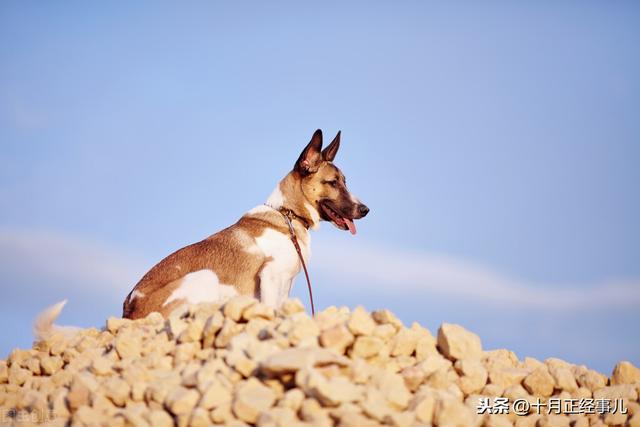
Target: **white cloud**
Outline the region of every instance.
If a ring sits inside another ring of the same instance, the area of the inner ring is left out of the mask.
[[[81,287],[94,291],[106,291],[110,293],[127,293],[145,271],[148,264],[136,257],[83,238],[50,231],[4,228],[0,228],[0,269],[6,273],[39,282],[45,279],[47,288],[53,286],[70,289]]]
[[[428,294],[452,297],[461,302],[491,303],[526,309],[587,309],[640,306],[640,280],[614,280],[593,284],[567,284],[535,283],[510,277],[486,266],[456,257],[422,252],[415,252],[393,249],[357,242],[353,240],[336,242],[318,239],[314,244],[312,261],[314,268],[332,277],[351,279],[350,286],[370,291],[372,284],[406,295],[421,295]]]

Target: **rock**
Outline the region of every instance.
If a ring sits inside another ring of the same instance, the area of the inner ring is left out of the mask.
[[[113,367],[113,361],[105,357],[98,357],[92,361],[90,371],[97,375],[107,375],[113,373],[112,369]]]
[[[296,298],[291,299],[286,299],[280,308],[280,311],[286,316],[305,311],[304,306],[300,300]]]
[[[456,371],[461,375],[458,381],[458,384],[462,392],[466,395],[472,394],[480,392],[487,382],[488,374],[486,370],[480,361],[476,359],[463,359],[456,361],[455,366]]]
[[[348,328],[343,325],[336,325],[321,332],[320,337],[320,343],[323,347],[331,349],[340,354],[344,354],[347,347],[353,343],[355,337],[350,332]]]
[[[64,363],[62,359],[58,356],[44,356],[40,361],[41,367],[41,371],[46,375],[52,375],[59,371],[63,367]],[[0,365],[0,383],[2,383],[2,369]],[[6,370],[6,364],[5,367]]]
[[[121,359],[129,358],[133,358],[140,357],[141,353],[141,345],[138,339],[133,334],[128,332],[124,332],[119,334],[114,341],[114,346],[118,354]]]
[[[235,322],[238,322],[242,317],[243,312],[250,307],[257,304],[259,302],[254,298],[246,296],[240,295],[234,297],[227,301],[223,308],[223,312],[226,317],[229,318]]]
[[[544,367],[537,369],[526,377],[523,382],[524,387],[534,396],[548,397],[552,394],[555,387],[555,380]]]
[[[611,385],[627,384],[640,383],[640,368],[635,367],[631,362],[625,361],[620,361],[614,368],[611,378]]]
[[[638,400],[638,394],[637,390],[635,386],[630,384],[620,384],[611,386],[603,387],[593,392],[594,399],[607,399],[611,400],[620,399],[628,399],[632,401]]]
[[[398,332],[393,341],[391,352],[391,356],[409,356],[415,352],[416,346],[418,338],[418,333],[410,329],[403,329]]]
[[[438,331],[437,344],[439,349],[444,356],[452,360],[467,359],[480,359],[482,356],[482,348],[480,338],[476,335],[466,330],[461,325],[443,323]]]
[[[347,321],[347,326],[352,334],[356,336],[361,335],[371,335],[376,325],[374,321],[366,310],[362,307],[358,306],[352,312],[348,322]]]
[[[319,348],[292,348],[277,353],[265,359],[260,365],[260,370],[268,375],[281,375],[287,373],[292,373],[306,367],[321,365],[337,364],[345,367],[348,363],[347,359],[343,358],[328,350]]]
[[[248,423],[255,423],[260,413],[261,413],[272,407],[277,397],[273,390],[265,386],[259,381],[254,378],[251,378],[239,387],[235,393],[232,405],[233,412],[239,419]]]
[[[557,388],[570,392],[570,393],[576,391],[578,387],[577,383],[572,373],[569,368],[565,367],[552,367],[548,369],[550,373],[554,379]]]
[[[314,397],[325,406],[336,406],[342,403],[352,402],[360,399],[362,394],[360,389],[343,376],[338,376],[328,379],[315,370],[311,370],[300,384],[307,395]]]
[[[527,369],[506,367],[502,365],[492,366],[488,368],[489,382],[499,387],[506,388],[510,386],[520,384],[531,372]]]
[[[378,354],[384,345],[384,341],[378,337],[372,336],[358,336],[355,341],[352,349],[350,355],[352,357],[368,358]]]
[[[474,415],[468,407],[461,402],[453,399],[443,399],[436,402],[434,413],[434,424],[440,426],[458,426],[460,427],[473,425]]]
[[[200,398],[199,393],[195,390],[185,388],[180,386],[171,390],[168,394],[165,400],[165,405],[170,412],[176,416],[188,414],[193,410]]]
[[[113,377],[106,380],[104,384],[104,390],[105,396],[109,398],[116,406],[123,407],[128,400],[131,388],[125,381],[117,377]]]
[[[386,310],[379,310],[372,312],[372,316],[375,321],[380,324],[389,324],[393,326],[398,330],[402,329],[404,326],[402,322],[390,311],[385,309]]]

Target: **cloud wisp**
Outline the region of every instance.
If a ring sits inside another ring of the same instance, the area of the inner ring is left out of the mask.
[[[22,283],[41,285],[49,289],[54,288],[64,296],[65,288],[71,291],[83,288],[90,292],[105,293],[126,293],[144,271],[145,263],[136,257],[83,238],[53,231],[4,228],[0,227],[0,270],[5,275],[19,278]]]
[[[341,242],[337,244],[329,240],[314,241],[313,254],[313,264],[316,269],[331,277],[351,279],[350,286],[371,290],[371,286],[382,287],[405,295],[428,294],[454,298],[459,301],[504,305],[519,309],[574,310],[640,306],[640,280],[614,280],[593,284],[563,284],[535,283],[510,277],[486,266],[456,257],[430,253],[401,250],[355,242]]]

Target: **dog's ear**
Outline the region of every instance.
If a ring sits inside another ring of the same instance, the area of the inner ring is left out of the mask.
[[[319,165],[322,160],[322,155],[321,151],[322,147],[322,131],[319,129],[314,132],[311,140],[300,155],[294,167],[294,169],[303,176],[308,175],[317,171]]]
[[[341,130],[337,134],[331,143],[322,151],[322,156],[324,160],[331,162],[333,161],[337,153],[340,146]]]

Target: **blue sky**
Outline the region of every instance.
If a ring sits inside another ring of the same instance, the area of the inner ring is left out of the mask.
[[[615,362],[624,358],[640,365],[640,282],[640,171],[640,50],[640,6],[634,2],[331,2],[312,6],[298,2],[212,3],[110,2],[105,4],[5,2],[0,5],[0,315],[0,350],[4,356],[15,346],[30,346],[30,321],[46,305],[69,298],[60,323],[99,327],[109,315],[119,315],[122,299],[143,273],[167,254],[233,223],[245,211],[264,201],[280,178],[286,174],[316,128],[323,128],[326,140],[342,129],[342,146],[336,160],[347,176],[351,190],[372,209],[354,237],[325,224],[313,237],[311,270],[317,307],[364,304],[368,309],[390,307],[407,323],[417,320],[435,332],[441,322],[457,322],[481,335],[486,348],[508,347],[520,356],[559,357],[610,373]],[[293,294],[307,301],[305,282],[299,277]]]

